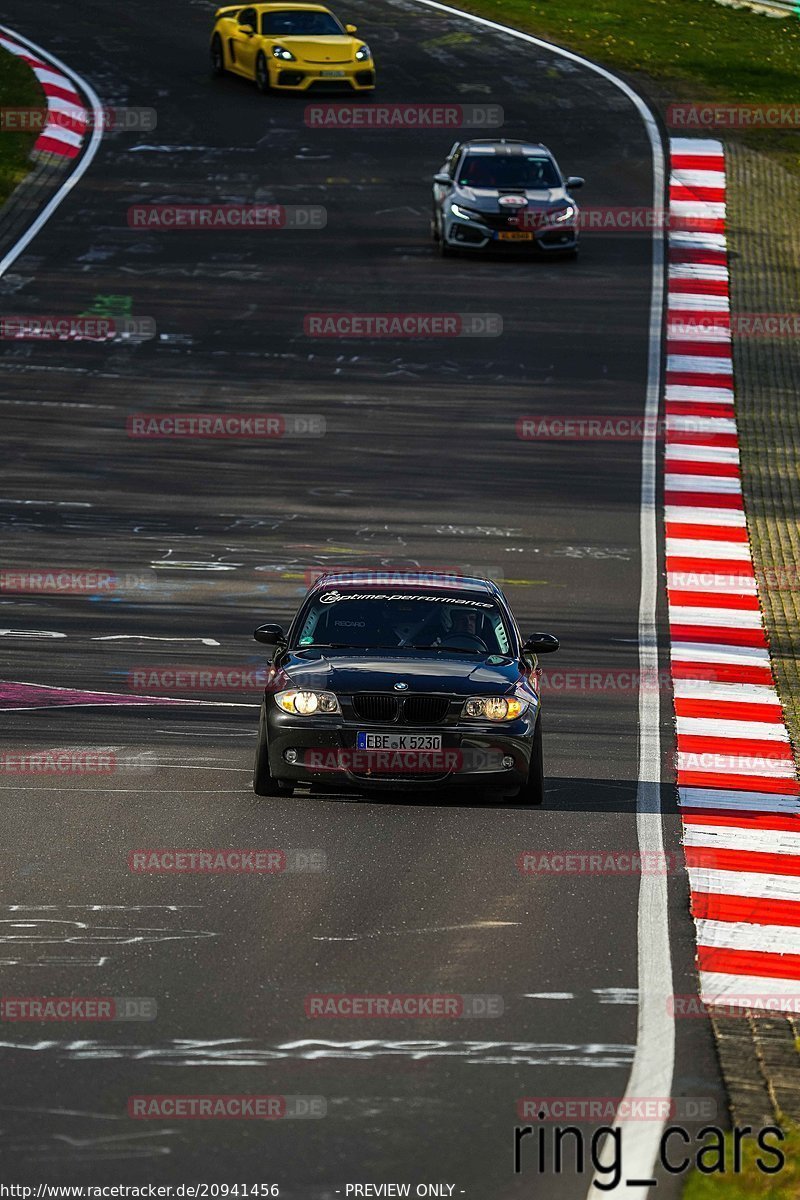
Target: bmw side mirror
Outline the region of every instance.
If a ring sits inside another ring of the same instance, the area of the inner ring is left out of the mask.
[[[560,644],[558,638],[551,634],[545,633],[536,633],[529,636],[522,646],[524,652],[537,654],[551,653],[558,650]]]
[[[347,24],[345,27],[346,32],[349,34],[355,34],[358,28],[355,24]]]
[[[279,624],[267,623],[256,628],[254,632],[254,639],[258,642],[267,645],[275,646],[285,641],[285,634],[283,628]]]
[[[445,172],[438,172],[433,176],[434,182],[443,186],[448,186],[452,185],[453,179]]]
[[[571,176],[567,178],[565,186],[567,190],[571,190],[578,189],[584,186],[585,181],[584,177]]]
[[[246,36],[251,37],[255,35],[255,29],[250,25],[239,25],[239,31]]]

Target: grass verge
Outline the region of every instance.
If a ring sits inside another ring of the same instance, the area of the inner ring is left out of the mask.
[[[642,84],[662,111],[668,100],[707,101],[760,105],[800,105],[800,18],[791,14],[780,17],[762,15],[749,10],[730,8],[713,0],[463,0],[458,7],[546,38],[624,73],[648,78]],[[800,175],[800,130],[779,129],[720,132],[781,156],[785,165]]]
[[[5,50],[0,50],[0,109],[11,108],[42,108],[45,104],[45,98],[40,86],[29,66]],[[8,196],[31,169],[30,152],[37,136],[36,132],[17,132],[0,127],[0,204],[4,203]]]
[[[761,1154],[754,1139],[749,1139],[742,1144],[742,1170],[736,1173],[732,1172],[733,1152],[731,1135],[726,1135],[726,1173],[709,1175],[694,1171],[689,1177],[683,1195],[683,1200],[796,1200],[800,1194],[800,1131],[794,1126],[786,1132],[786,1139],[781,1145],[786,1164],[778,1174],[768,1175],[759,1169],[756,1160]],[[770,1154],[763,1157],[768,1166],[775,1166],[774,1157]],[[772,1137],[769,1144],[775,1144]]]

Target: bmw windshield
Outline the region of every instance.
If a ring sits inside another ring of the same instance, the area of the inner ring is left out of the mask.
[[[542,190],[562,187],[562,183],[552,159],[542,156],[466,154],[458,169],[457,182],[460,186],[473,188],[496,189]]]
[[[332,589],[315,596],[301,616],[294,640],[295,649],[316,647],[346,649],[424,650],[485,656],[508,655],[512,642],[503,616],[497,605],[487,596],[431,593],[345,592]]]

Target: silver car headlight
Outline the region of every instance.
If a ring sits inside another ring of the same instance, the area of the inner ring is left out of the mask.
[[[296,61],[296,56],[288,49],[282,46],[274,45],[272,49],[272,55],[276,58],[287,61]]]
[[[575,216],[576,210],[574,206],[570,205],[564,208],[552,211],[548,213],[548,217],[558,223],[562,223],[569,220]]]
[[[476,214],[471,212],[454,202],[451,202],[451,212],[458,217],[467,220],[475,220]]]
[[[471,697],[465,703],[462,715],[466,718],[494,721],[508,721],[516,719],[524,713],[528,706],[526,702],[516,697],[489,697]]]
[[[313,715],[317,713],[329,714],[341,712],[338,700],[335,694],[327,691],[312,691],[297,689],[287,689],[275,694],[275,702],[282,711],[294,715]]]
[[[371,52],[368,45],[364,44],[355,52],[355,59],[362,62],[371,59]]]

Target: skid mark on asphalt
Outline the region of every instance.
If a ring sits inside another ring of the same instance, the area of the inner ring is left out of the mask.
[[[473,1064],[496,1065],[552,1065],[568,1067],[617,1069],[631,1064],[635,1046],[619,1043],[545,1043],[490,1041],[360,1039],[356,1041],[337,1041],[325,1039],[303,1039],[263,1047],[242,1038],[205,1040],[177,1039],[161,1044],[108,1044],[95,1039],[66,1040],[43,1038],[35,1042],[3,1038],[0,1042],[0,1049],[28,1053],[51,1053],[64,1061],[116,1060],[162,1062],[185,1067],[214,1065],[251,1067],[281,1060],[344,1059],[354,1061],[388,1057],[418,1061],[433,1058],[456,1058]]]
[[[62,639],[68,637],[65,633],[54,631],[23,629],[18,629],[2,628],[0,631],[0,636],[15,637],[31,640],[40,639]]]
[[[187,643],[193,643],[197,642],[209,646],[219,646],[220,642],[214,638],[200,637],[191,637],[163,635],[123,634],[94,636],[91,641],[151,641]]]
[[[461,924],[418,928],[414,929],[396,929],[375,931],[370,933],[341,936],[314,936],[311,940],[326,942],[347,942],[393,936],[397,937],[417,934],[451,932],[467,930],[492,929],[521,925],[521,922],[507,921],[494,921],[490,920]]]
[[[16,913],[12,918],[0,917],[0,966],[88,966],[103,967],[114,957],[113,950],[179,941],[193,941],[219,937],[215,931],[116,924],[110,925],[96,924],[83,920],[37,915],[34,906],[6,905],[0,911]],[[85,955],[88,947],[95,951],[91,958]],[[55,947],[63,948],[61,954],[53,954]],[[58,905],[49,911],[59,912]]]
[[[169,1146],[160,1144],[166,1138],[173,1137],[178,1130],[167,1128],[150,1129],[134,1132],[108,1132],[108,1123],[130,1122],[127,1114],[103,1113],[59,1108],[1,1105],[0,1112],[3,1116],[3,1126],[0,1132],[0,1148],[6,1154],[25,1155],[39,1162],[75,1163],[121,1159],[159,1157],[171,1153]],[[87,1136],[86,1127],[96,1122],[104,1122],[96,1136]],[[39,1118],[35,1132],[30,1132],[30,1123],[26,1118],[32,1115]],[[46,1119],[50,1128],[44,1133],[41,1128]]]

